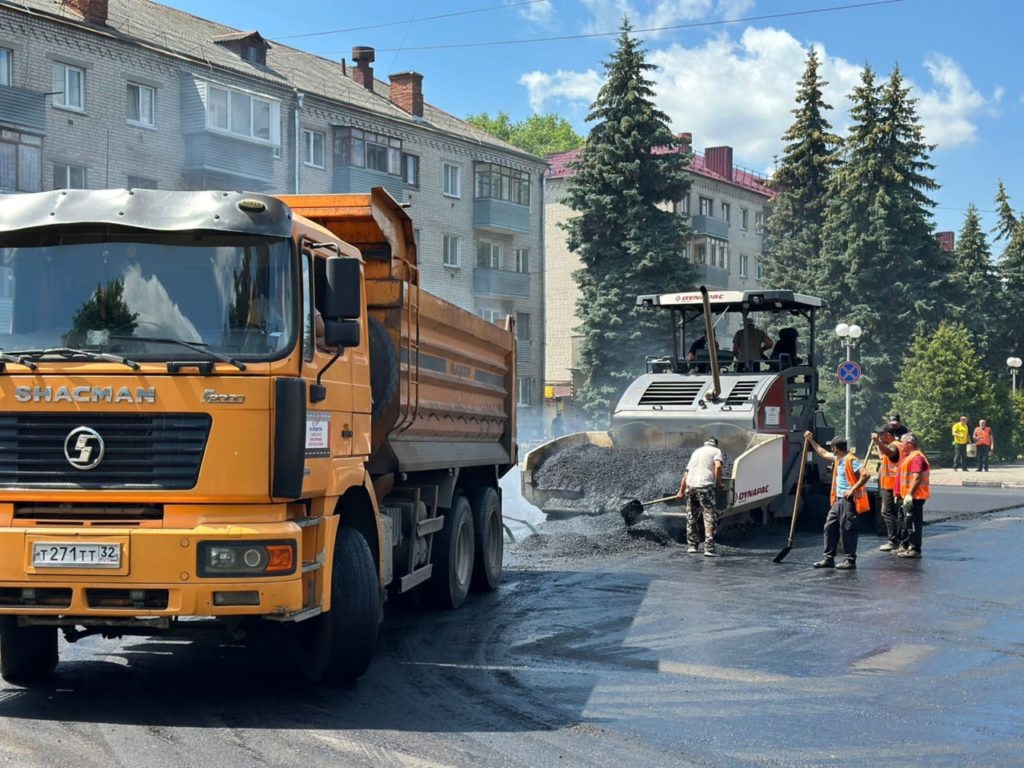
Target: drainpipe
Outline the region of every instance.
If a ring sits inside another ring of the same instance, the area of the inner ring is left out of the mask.
[[[304,100],[304,93],[296,91],[296,106],[294,110],[294,132],[295,136],[294,143],[294,193],[299,195],[300,181],[301,153],[302,153],[301,142],[302,137],[301,132],[300,116]]]

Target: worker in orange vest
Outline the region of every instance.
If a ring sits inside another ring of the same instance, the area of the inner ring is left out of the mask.
[[[905,452],[900,463],[894,493],[903,506],[909,529],[909,539],[905,547],[901,546],[896,555],[903,558],[920,558],[922,551],[923,529],[923,511],[925,502],[930,496],[930,464],[920,449],[916,435],[909,433],[900,438]]]
[[[981,419],[973,434],[973,440],[977,447],[977,456],[978,462],[977,471],[989,471],[989,453],[994,450],[994,439],[991,428],[987,424],[986,419]]]
[[[845,437],[834,438],[827,444],[833,451],[826,451],[815,441],[811,432],[807,431],[805,436],[809,444],[821,459],[834,463],[830,499],[831,507],[826,517],[823,535],[824,539],[824,557],[813,564],[815,568],[835,568],[839,570],[852,570],[856,568],[857,545],[858,541],[857,515],[868,511],[870,507],[865,487],[870,475],[859,459],[848,450],[848,443]],[[836,566],[835,558],[840,538],[845,552],[845,560]]]
[[[886,527],[887,541],[879,547],[879,551],[892,551],[898,547],[900,542],[900,521],[898,517],[898,509],[894,499],[894,488],[901,456],[899,448],[900,444],[896,439],[893,429],[886,425],[871,434],[871,438],[877,447],[881,459],[879,471],[880,511],[882,519]]]

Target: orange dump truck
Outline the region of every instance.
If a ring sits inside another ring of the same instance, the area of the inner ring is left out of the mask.
[[[0,668],[6,681],[27,685],[44,681],[58,664],[58,629],[70,642],[94,634],[113,637],[224,626],[235,635],[268,620],[291,626],[303,674],[312,680],[351,680],[364,673],[373,655],[385,598],[414,590],[439,607],[458,608],[471,588],[494,590],[501,576],[503,548],[500,478],[515,462],[515,334],[421,290],[411,219],[384,190],[367,194],[277,197],[240,193],[131,190],[61,191],[0,197]]]

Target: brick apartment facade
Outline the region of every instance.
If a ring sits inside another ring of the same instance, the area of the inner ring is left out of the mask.
[[[152,187],[162,189],[240,189],[271,193],[362,192],[381,185],[407,206],[416,228],[422,285],[431,292],[499,323],[507,313],[516,316],[519,336],[520,430],[528,438],[541,429],[543,366],[543,160],[495,138],[425,102],[422,76],[414,72],[394,73],[386,84],[373,75],[374,49],[354,47],[353,62],[334,62],[146,0],[0,0],[0,192],[26,192],[58,188]]]
[[[696,269],[696,285],[733,290],[753,290],[761,286],[761,256],[764,245],[764,226],[771,195],[767,177],[733,165],[733,148],[725,146],[705,149],[704,154],[695,154],[688,171],[692,187],[688,197],[672,204],[673,210],[688,218],[693,234],[681,258],[691,259]],[[545,386],[546,423],[550,424],[556,409],[571,409],[571,394],[575,376],[579,376],[576,303],[579,293],[571,274],[580,266],[579,258],[568,250],[565,233],[560,224],[575,215],[563,201],[572,172],[570,164],[580,150],[550,155],[544,190],[546,345]],[[682,151],[690,151],[691,135],[682,133],[679,137]],[[665,286],[665,292],[689,288],[693,286]]]

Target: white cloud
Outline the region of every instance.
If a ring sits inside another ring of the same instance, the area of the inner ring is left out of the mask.
[[[956,61],[944,55],[933,54],[926,58],[924,65],[930,74],[935,87],[931,89],[917,87],[910,95],[919,98],[918,111],[928,142],[944,149],[973,144],[977,138],[977,127],[974,118],[998,114],[998,107],[1004,94],[1004,88],[997,87],[990,98],[983,96],[974,86]]]
[[[585,114],[598,92],[603,82],[603,75],[593,70],[578,72],[559,70],[554,73],[547,73],[536,71],[525,73],[519,78],[519,83],[527,88],[531,108],[536,114],[555,111],[551,103],[566,106],[572,111],[578,114]]]
[[[552,21],[554,17],[554,8],[551,0],[535,0],[524,6],[520,0],[516,5],[516,11],[523,18],[530,22],[541,25],[546,25]],[[511,0],[506,0],[507,4]]]
[[[629,0],[582,0],[584,6],[590,13],[592,18],[583,28],[586,33],[607,32],[618,28],[624,16],[628,16],[632,27],[637,30],[652,30],[713,19],[735,19],[754,5],[754,0],[670,0],[658,0],[654,2],[636,3]],[[654,39],[658,36],[656,32],[645,33],[646,38]]]

